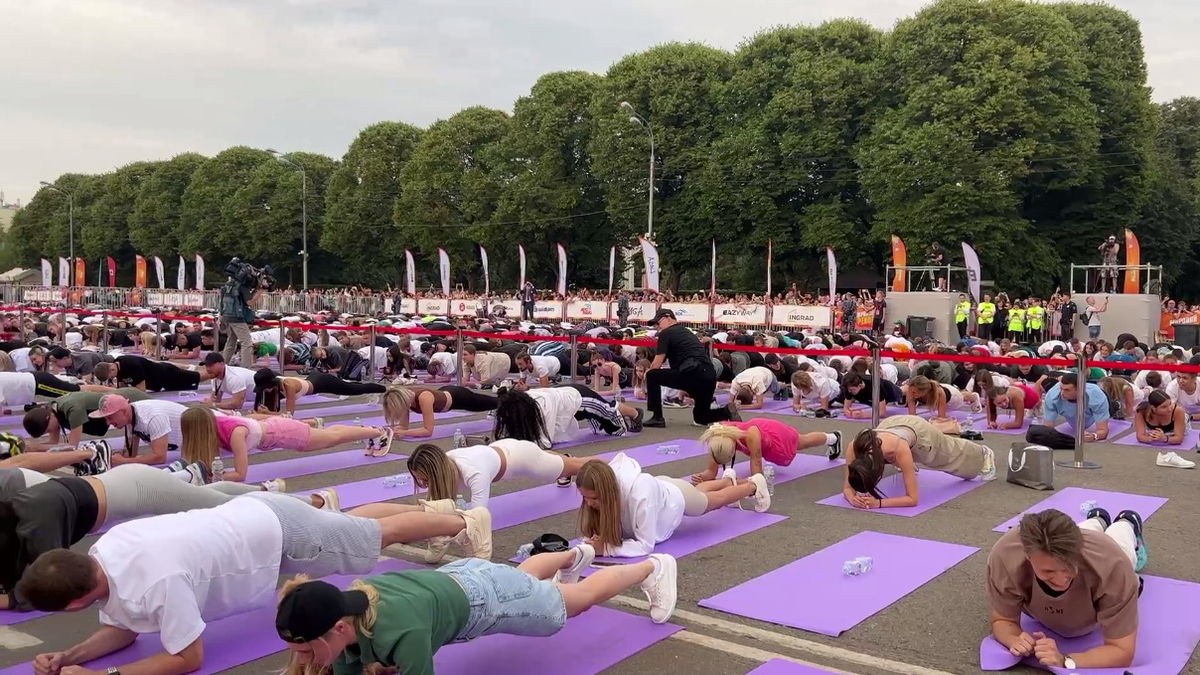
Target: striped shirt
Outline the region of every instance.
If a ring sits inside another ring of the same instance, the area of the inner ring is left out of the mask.
[[[187,408],[183,405],[172,401],[153,399],[131,403],[134,412],[133,433],[143,441],[149,443],[165,436],[169,446],[182,446],[181,416]]]

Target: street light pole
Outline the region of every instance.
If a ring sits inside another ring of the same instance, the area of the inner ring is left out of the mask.
[[[46,188],[64,195],[68,198],[69,212],[69,254],[68,277],[69,281],[68,286],[74,287],[76,281],[75,277],[76,263],[74,253],[73,201],[73,193],[67,191],[54,184],[41,180],[40,185]]]
[[[654,181],[655,165],[655,138],[650,123],[644,117],[637,113],[629,102],[624,101],[619,105],[622,109],[631,114],[629,121],[645,129],[649,135],[650,143],[648,197],[648,213],[647,238],[653,242]]]
[[[289,156],[270,148],[266,150],[282,163],[292,166],[300,171],[302,178],[302,249],[301,253],[302,259],[302,288],[305,293],[308,289],[308,267],[309,253],[307,243],[307,175],[304,166],[299,162]]]

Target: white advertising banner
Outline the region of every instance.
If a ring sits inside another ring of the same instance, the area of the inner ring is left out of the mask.
[[[657,304],[650,302],[631,302],[628,303],[629,309],[629,321],[643,323],[652,319],[657,309]],[[617,316],[618,303],[614,301],[610,305],[610,314],[615,320]]]
[[[494,300],[489,304],[493,309],[497,306],[501,306],[505,307],[507,318],[511,320],[514,319],[519,319],[521,308],[520,301],[513,299],[508,299],[502,301]]]
[[[420,299],[417,303],[418,313],[423,314],[445,315],[449,314],[449,301],[444,299],[438,299],[431,298],[427,299]]]
[[[463,299],[454,299],[449,301],[450,305],[449,314],[456,317],[469,316],[475,316],[478,304],[478,299]]]
[[[592,301],[574,300],[567,303],[567,318],[575,320],[582,320],[603,321],[607,320],[607,303],[603,301]]]
[[[204,301],[204,294],[198,292],[158,291],[151,290],[147,292],[146,298],[149,305],[156,306],[185,307],[203,307]]]
[[[717,324],[730,325],[765,325],[767,321],[766,305],[758,305],[718,304],[713,306],[713,322]]]
[[[777,326],[817,328],[829,328],[832,323],[832,308],[824,306],[780,305],[773,305],[771,313],[771,324]]]
[[[552,321],[561,323],[564,310],[564,302],[555,300],[553,301],[539,301],[535,302],[534,313],[534,317],[535,321],[546,322]]]
[[[662,303],[660,308],[672,310],[675,313],[677,321],[685,323],[698,323],[707,324],[710,319],[710,312],[708,304],[698,303]]]

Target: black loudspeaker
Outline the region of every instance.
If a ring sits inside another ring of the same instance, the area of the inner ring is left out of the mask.
[[[1193,349],[1200,345],[1200,325],[1194,324],[1175,325],[1175,337],[1174,344],[1185,349]]]
[[[906,328],[909,339],[920,337],[931,339],[934,337],[934,318],[928,317],[908,316],[906,323]]]

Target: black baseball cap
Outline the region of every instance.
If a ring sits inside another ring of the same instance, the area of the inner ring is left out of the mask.
[[[676,316],[673,310],[662,308],[657,311],[652,320],[652,323],[656,323],[664,318],[669,318],[672,320],[676,320]]]
[[[213,365],[219,363],[224,363],[225,361],[222,354],[214,351],[207,354],[205,357],[203,362],[205,366]]]
[[[277,609],[276,627],[279,637],[288,643],[301,644],[317,640],[326,634],[343,617],[365,614],[369,607],[369,601],[365,592],[357,590],[343,591],[326,582],[317,580],[303,583],[284,596]]]

